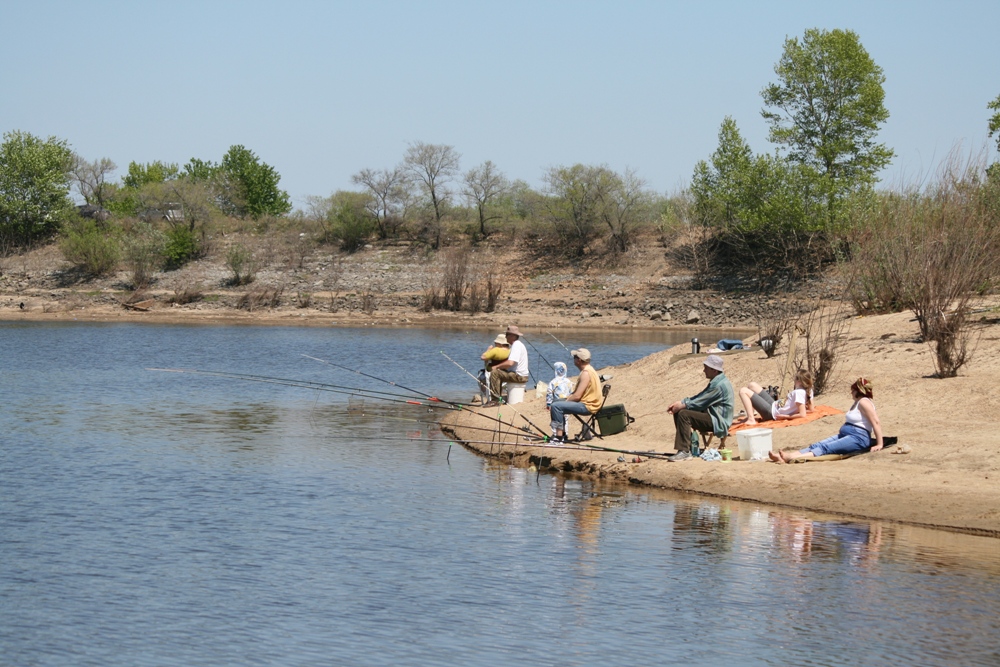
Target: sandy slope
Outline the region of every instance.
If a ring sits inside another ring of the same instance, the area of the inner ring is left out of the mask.
[[[1000,535],[1000,399],[992,384],[1000,372],[1000,322],[990,313],[972,363],[956,379],[935,379],[931,348],[918,341],[917,324],[909,313],[875,317],[852,318],[833,389],[816,400],[842,410],[850,407],[849,383],[860,374],[871,378],[875,385],[875,399],[886,435],[898,435],[900,444],[912,448],[909,454],[893,454],[893,448],[841,461],[783,465],[761,462],[710,463],[699,460],[676,463],[651,458],[641,463],[620,463],[614,453],[533,448],[519,449],[515,461],[649,485],[788,506]],[[603,444],[617,449],[672,452],[673,424],[664,407],[675,399],[695,394],[706,384],[698,358],[672,359],[691,350],[675,348],[605,372],[614,374],[609,403],[623,403],[637,421],[624,433],[604,439]],[[758,350],[726,356],[726,372],[736,388],[754,380],[766,385],[779,383],[787,357],[785,350],[769,360]],[[840,414],[798,426],[773,430],[773,441],[776,448],[800,447],[835,433],[844,420]],[[469,413],[458,413],[452,420],[456,435],[466,441],[482,440],[482,432],[461,428],[465,425],[481,426],[488,421]],[[534,424],[549,429],[544,400],[531,395],[519,408]],[[499,449],[489,444],[469,444],[472,449],[495,454]],[[600,367],[600,349],[594,349],[595,366]],[[509,456],[514,448],[505,447],[503,456]],[[506,419],[514,408],[506,407]]]

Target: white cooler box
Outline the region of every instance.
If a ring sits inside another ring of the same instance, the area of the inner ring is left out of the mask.
[[[772,429],[764,428],[755,428],[736,432],[740,461],[764,460],[768,460],[768,453],[772,448]]]

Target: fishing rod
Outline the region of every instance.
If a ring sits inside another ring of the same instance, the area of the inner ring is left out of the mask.
[[[432,401],[451,403],[425,393],[402,385],[395,382],[374,376],[355,369],[350,368],[336,363],[303,354],[302,356],[334,367],[343,369],[371,379],[395,386]],[[452,403],[454,406],[459,404]]]
[[[376,416],[381,420],[393,420],[409,422],[442,428],[442,426],[439,422],[427,421],[412,418],[392,416],[390,415],[372,414],[372,416]],[[469,425],[463,425],[458,428],[495,433],[496,427],[485,427]],[[518,436],[537,440],[541,442],[545,442],[545,436],[540,436],[529,433],[519,429]],[[366,414],[362,412],[362,417]]]
[[[344,369],[381,382],[404,389],[413,393],[424,397],[429,400],[447,404],[458,410],[463,410],[486,418],[511,427],[516,428],[513,424],[509,424],[491,416],[479,411],[473,410],[468,406],[460,403],[447,401],[404,386],[397,383],[331,362],[302,354],[306,357],[328,365]],[[541,429],[521,414],[521,417],[537,431],[543,437],[547,437],[545,431]],[[440,353],[447,357],[443,352]],[[461,366],[452,360],[457,365]],[[515,414],[518,414],[515,409]]]
[[[548,361],[541,353],[531,342],[531,341],[526,338],[522,337],[532,348],[544,362],[548,365],[554,370],[553,364]]]
[[[566,352],[572,354],[571,350],[560,341],[555,335],[550,332],[545,332],[550,336],[566,350]]]
[[[414,405],[438,409],[459,410],[458,404],[451,404],[443,401],[429,402],[423,402],[399,394],[316,382],[264,376],[192,369],[148,368],[147,371],[192,374],[264,383],[303,388],[363,398],[370,398],[393,403]]]
[[[479,384],[481,385],[482,383],[479,378],[473,375],[466,369],[457,362],[442,351],[440,351],[440,355],[441,354],[473,379]]]

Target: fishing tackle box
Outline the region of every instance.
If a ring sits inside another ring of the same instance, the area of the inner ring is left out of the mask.
[[[627,427],[630,423],[634,422],[634,418],[630,417],[622,404],[616,404],[614,405],[606,405],[597,412],[596,417],[596,421],[600,435],[605,436],[617,434],[625,431]]]

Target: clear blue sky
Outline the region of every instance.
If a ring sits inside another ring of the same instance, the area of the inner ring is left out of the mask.
[[[392,167],[413,141],[453,145],[462,155],[463,171],[490,158],[509,176],[539,187],[546,168],[580,162],[635,169],[656,190],[667,193],[687,185],[695,163],[715,150],[720,121],[731,114],[756,153],[773,151],[762,119],[760,90],[770,82],[785,39],[812,27],[853,29],[886,76],[886,105],[891,115],[880,136],[898,155],[882,176],[885,183],[924,177],[958,144],[966,151],[987,147],[987,103],[1000,93],[1000,2],[708,2],[382,1],[350,2],[92,1],[7,0],[0,8],[0,128],[62,138],[86,159],[109,157],[119,165],[118,179],[131,161],[185,162],[192,157],[217,161],[232,144],[243,144],[278,170],[297,207],[305,198],[351,187],[350,176],[364,167]]]

